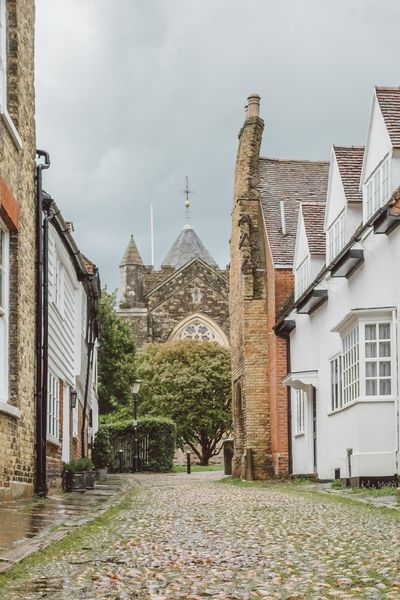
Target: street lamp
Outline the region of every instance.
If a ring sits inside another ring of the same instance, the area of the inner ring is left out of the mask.
[[[131,392],[133,396],[134,402],[134,419],[133,421],[134,443],[133,472],[139,472],[139,450],[138,427],[138,395],[142,381],[138,379],[134,381],[131,387]]]

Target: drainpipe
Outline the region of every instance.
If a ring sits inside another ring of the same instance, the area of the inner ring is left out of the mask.
[[[45,450],[44,454],[46,455],[47,421],[47,407],[48,385],[48,359],[49,315],[48,307],[49,291],[48,264],[49,234],[49,222],[53,217],[53,212],[51,208],[46,209],[46,215],[43,221],[43,302],[42,312],[43,318],[42,363],[42,399],[43,405],[42,418],[44,438],[44,446]]]
[[[90,381],[90,375],[92,363],[92,355],[94,348],[93,323],[93,320],[94,319],[90,318],[89,327],[88,341],[87,358],[87,366],[85,386],[84,400],[82,420],[81,437],[81,456],[86,458],[85,443],[85,438],[86,434],[85,430],[86,426],[86,414],[87,410],[89,389]]]
[[[292,415],[291,410],[291,390],[290,386],[287,386],[287,407],[288,429],[288,468],[289,474],[293,474],[293,467],[292,444],[292,423],[291,419]],[[291,371],[291,364],[290,341],[290,335],[286,335],[287,353],[287,373],[289,374]]]
[[[43,202],[42,171],[50,167],[50,161],[49,154],[42,150],[37,150],[37,158],[44,157],[44,163],[37,164],[36,181],[36,295],[36,380],[35,384],[36,388],[35,392],[36,408],[36,475],[35,486],[37,495],[41,497],[47,497],[46,464],[46,443],[47,421],[47,398],[43,394],[43,367],[42,360],[43,326],[42,314],[43,304],[43,231],[42,227],[43,221]]]

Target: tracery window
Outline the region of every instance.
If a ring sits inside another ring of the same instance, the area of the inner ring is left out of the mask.
[[[188,324],[184,329],[180,337],[182,339],[191,339],[205,341],[216,341],[216,337],[215,335],[206,324],[199,319],[196,319]]]

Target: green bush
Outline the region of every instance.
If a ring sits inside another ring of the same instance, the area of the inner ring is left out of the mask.
[[[112,451],[109,428],[105,426],[100,426],[96,434],[93,446],[92,455],[93,461],[97,469],[106,468],[110,466],[112,459],[113,454]]]
[[[68,462],[69,463],[64,463],[64,471],[80,472],[85,471],[90,471],[94,469],[94,465],[91,459],[87,458],[78,458],[80,459],[75,459]]]
[[[176,424],[171,420],[164,417],[143,417],[138,421],[139,438],[142,442],[146,441],[147,451],[141,463],[141,471],[164,472],[171,472],[173,468],[173,463],[176,445]],[[131,421],[118,421],[120,422],[110,423],[106,426],[110,434],[113,448],[118,446],[117,441],[130,441],[133,453],[133,439],[134,427]],[[117,452],[114,457],[115,464],[117,464],[118,458]]]

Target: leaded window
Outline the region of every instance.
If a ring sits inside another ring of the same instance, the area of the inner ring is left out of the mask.
[[[60,401],[60,381],[50,371],[48,378],[47,410],[47,433],[49,437],[59,441],[59,423]]]
[[[389,172],[390,168],[389,158],[386,158],[375,170],[369,178],[366,185],[367,199],[367,217],[369,217],[375,213],[378,209],[386,203],[389,198]]]
[[[207,324],[199,319],[194,319],[196,320],[190,322],[184,329],[180,337],[185,340],[192,339],[192,340],[209,341],[216,341],[215,335],[208,326]]]

